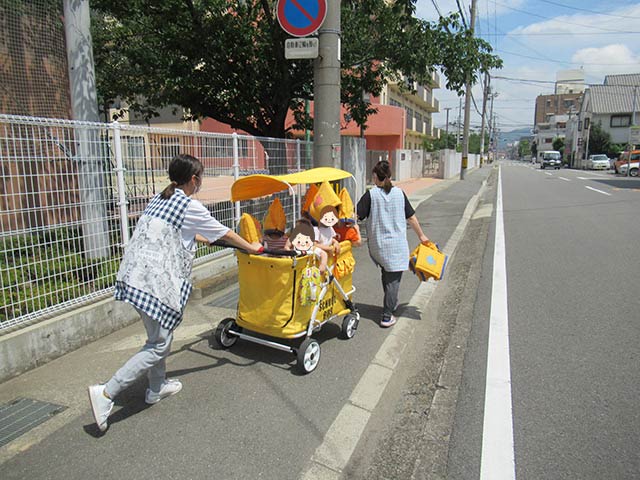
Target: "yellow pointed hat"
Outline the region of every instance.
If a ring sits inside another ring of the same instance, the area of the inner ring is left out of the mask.
[[[279,198],[277,196],[270,205],[263,222],[263,229],[265,232],[272,231],[278,231],[284,233],[286,226],[286,215]]]
[[[333,190],[328,182],[324,181],[319,188],[311,204],[309,212],[316,221],[319,221],[321,217],[323,209],[328,206],[334,206],[336,209],[342,204],[340,199]]]
[[[318,190],[318,187],[314,184],[310,184],[304,198],[302,209],[303,212],[309,212],[311,204]]]
[[[355,211],[353,203],[351,198],[346,188],[343,187],[338,196],[342,203],[338,211],[338,216],[340,219],[344,219],[355,220]]]

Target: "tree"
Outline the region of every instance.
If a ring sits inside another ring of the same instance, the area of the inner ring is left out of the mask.
[[[479,133],[471,133],[469,136],[469,153],[477,154],[481,153],[480,152],[481,137]],[[489,136],[488,132],[485,132],[484,154],[488,151],[489,143]]]
[[[313,60],[285,60],[284,43],[287,35],[278,24],[275,13],[275,2],[264,0],[129,0],[92,0],[92,29],[98,91],[104,105],[119,99],[125,100],[132,110],[151,118],[160,107],[175,105],[185,108],[191,118],[210,117],[253,135],[282,138],[288,134],[285,122],[289,109],[293,112],[297,128],[312,128],[312,120],[304,109],[304,100],[313,98]],[[475,79],[477,74],[501,66],[501,60],[491,53],[491,46],[462,27],[457,16],[443,17],[437,24],[414,18],[415,0],[342,0],[342,64],[341,99],[358,125],[366,129],[366,118],[376,110],[363,99],[362,91],[378,96],[386,83],[401,80],[401,74],[421,83],[428,83],[435,65],[443,70],[448,88],[462,93],[467,72]]]
[[[601,123],[597,122],[598,123],[592,123],[589,133],[589,143],[588,148],[590,154],[606,153],[608,155],[612,147],[610,134],[603,129]]]
[[[555,137],[552,142],[552,146],[554,150],[559,151],[562,157],[564,156],[564,147],[565,139],[562,137]]]
[[[518,147],[518,152],[519,158],[522,158],[531,153],[529,140],[524,139],[519,142]]]
[[[425,140],[424,145],[425,150],[430,151],[436,151],[446,149],[456,149],[456,141],[455,134],[450,133],[442,132],[440,138],[432,140]]]

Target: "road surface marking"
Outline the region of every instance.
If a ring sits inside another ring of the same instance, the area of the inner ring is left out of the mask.
[[[546,175],[551,176],[552,176],[552,173],[548,172],[544,172]]]
[[[565,181],[570,182],[571,180],[564,177],[557,177],[560,179]]]
[[[609,193],[589,186],[585,186],[585,188],[586,188],[593,191],[609,196],[613,195]]]
[[[480,480],[515,480],[515,470],[512,409],[507,294],[506,260],[501,179],[501,169],[498,173],[496,213],[496,224],[490,318],[487,361],[481,466]]]
[[[601,178],[595,177],[582,177],[581,176],[577,177],[578,179],[583,180],[598,180]]]
[[[414,331],[415,323],[401,317],[390,332],[351,394],[349,398],[327,431],[322,441],[301,473],[300,480],[338,480],[352,455],[362,434],[388,383]],[[486,187],[486,180],[478,192],[468,203],[461,219],[442,251],[451,258],[471,218]],[[421,282],[408,304],[422,309],[426,308],[437,286],[436,282]]]

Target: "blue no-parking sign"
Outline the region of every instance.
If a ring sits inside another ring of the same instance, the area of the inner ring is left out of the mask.
[[[278,0],[277,13],[278,20],[284,31],[293,36],[301,37],[313,34],[322,24],[326,16],[327,8],[326,0]]]

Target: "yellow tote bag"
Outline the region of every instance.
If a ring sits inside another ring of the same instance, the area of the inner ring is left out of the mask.
[[[437,281],[443,278],[448,256],[441,252],[435,243],[429,241],[428,245],[421,244],[412,251],[410,255],[409,268],[421,281],[426,281],[432,278]]]

